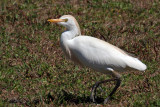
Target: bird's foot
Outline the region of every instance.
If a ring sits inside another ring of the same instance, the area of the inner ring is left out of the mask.
[[[94,103],[96,103],[96,102],[95,98],[96,100],[95,95],[94,91],[92,91],[90,96],[90,100]]]
[[[99,85],[99,82],[97,82],[93,85],[91,93],[90,98],[94,104],[95,102],[96,104],[96,90]]]
[[[110,96],[109,96],[104,100],[104,104],[108,104],[107,103],[110,98]]]
[[[105,93],[101,86],[97,87],[100,89],[102,93]]]
[[[112,81],[116,81],[115,87],[114,88],[109,95],[104,101],[104,104],[106,104],[110,98],[116,91],[119,86],[120,86],[121,80],[118,78],[114,78],[112,79],[106,80],[98,82],[97,81],[95,85],[93,85],[92,90],[90,97],[90,99],[94,102],[92,103],[96,103],[96,97],[95,99],[96,95],[96,91],[100,84]],[[101,92],[104,92],[104,90],[100,87]]]
[[[97,84],[93,86],[92,91],[90,96],[90,100],[94,103],[98,103],[96,101],[97,98],[96,93],[97,88],[99,88],[103,94],[104,92],[104,91],[101,86],[99,86],[98,82]]]

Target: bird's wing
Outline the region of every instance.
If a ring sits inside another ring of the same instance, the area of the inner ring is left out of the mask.
[[[79,36],[69,41],[69,48],[71,52],[71,56],[72,55],[77,58],[83,64],[89,66],[96,66],[101,67],[106,66],[104,67],[109,66],[120,67],[125,68],[126,66],[126,64],[124,60],[126,56],[129,56],[124,51],[108,43],[93,37],[85,36]]]

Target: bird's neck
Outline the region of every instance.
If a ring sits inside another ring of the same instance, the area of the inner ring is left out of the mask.
[[[79,26],[71,26],[67,27],[67,30],[61,34],[60,43],[62,49],[67,55],[68,57],[72,56],[70,54],[70,51],[68,47],[68,41],[71,40],[77,36],[80,36],[81,34]]]
[[[70,49],[68,47],[68,41],[74,38],[75,37],[80,35],[80,33],[75,31],[76,30],[67,30],[61,34],[60,43],[62,49],[65,54],[65,56],[66,54],[68,58],[71,58]]]
[[[81,35],[80,30],[78,29],[67,29],[66,31],[61,34],[61,42],[66,42],[64,41],[70,40],[77,36]]]

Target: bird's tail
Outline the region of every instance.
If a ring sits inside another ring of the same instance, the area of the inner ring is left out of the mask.
[[[140,71],[145,71],[147,68],[147,66],[139,60],[140,59],[134,58],[129,56],[129,59],[127,56],[126,60],[127,58],[126,62],[128,66],[128,67],[133,68]]]

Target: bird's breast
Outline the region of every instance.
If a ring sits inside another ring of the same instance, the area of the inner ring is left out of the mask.
[[[72,60],[74,62],[77,64],[82,65],[82,63],[80,61],[73,53],[67,46],[68,45],[66,45],[62,43],[60,44],[61,46],[61,48],[63,52],[67,58],[68,59]]]

